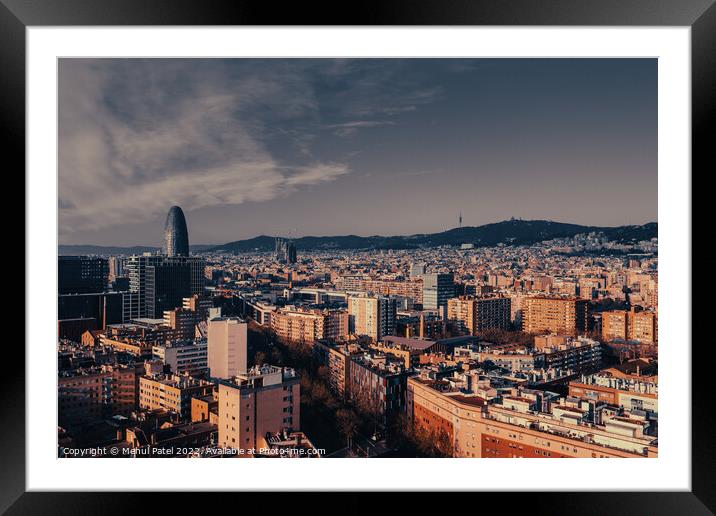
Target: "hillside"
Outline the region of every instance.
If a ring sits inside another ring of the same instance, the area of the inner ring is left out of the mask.
[[[602,227],[581,225],[541,220],[526,221],[514,219],[480,226],[456,228],[438,233],[401,236],[372,236],[364,237],[353,235],[316,237],[310,236],[294,239],[296,248],[308,250],[335,249],[405,249],[431,247],[469,243],[478,246],[491,246],[501,243],[516,245],[527,245],[546,240],[571,237],[578,234],[596,231],[603,232],[611,241],[626,242],[646,240],[657,236],[658,229],[657,222],[638,226]],[[274,249],[274,237],[263,235],[251,239],[235,241],[207,249],[208,252],[228,252],[269,251]]]

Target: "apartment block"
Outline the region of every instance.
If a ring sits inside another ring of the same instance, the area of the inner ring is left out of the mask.
[[[312,344],[318,340],[327,339],[345,339],[348,335],[348,313],[344,310],[330,310],[308,309],[293,307],[286,307],[273,313],[271,317],[271,327],[278,337],[288,341]]]
[[[208,346],[207,341],[203,339],[198,340],[180,341],[169,341],[164,344],[156,345],[152,346],[152,353],[153,357],[161,360],[168,368],[170,372],[182,375],[187,374],[193,376],[199,376],[208,372]]]
[[[60,372],[58,380],[58,415],[60,424],[68,424],[98,420],[105,416],[118,414],[125,416],[137,409],[138,401],[138,392],[137,369],[133,366],[121,366],[103,365]]]
[[[383,296],[349,296],[348,301],[349,333],[351,334],[371,337],[375,342],[386,335],[394,335],[396,331],[396,317],[397,307],[396,300]]]
[[[556,394],[518,389],[504,393],[490,401],[464,388],[464,381],[455,388],[444,380],[435,380],[421,375],[407,379],[407,405],[409,421],[416,427],[432,433],[444,432],[452,444],[450,452],[453,457],[488,458],[560,458],[657,457],[656,437],[652,433],[652,422],[638,413],[625,412],[604,404],[597,405],[587,401],[570,398],[559,398]]]
[[[227,379],[246,371],[248,364],[247,323],[240,319],[227,317],[216,317],[208,321],[207,365],[209,369],[209,373],[212,378]]]
[[[472,335],[478,335],[481,331],[494,328],[503,329],[509,329],[511,321],[511,299],[507,297],[485,297],[461,296],[448,300],[448,321],[457,329]]]
[[[142,376],[139,381],[139,405],[141,409],[152,410],[161,409],[174,412],[182,419],[188,420],[191,416],[191,401],[193,397],[205,396],[213,393],[214,383],[192,377],[173,374],[161,374],[152,376]]]
[[[564,335],[578,335],[583,334],[587,331],[588,309],[588,300],[566,297],[529,297],[522,300],[522,330],[529,333],[552,333]]]
[[[640,410],[658,413],[658,377],[652,373],[642,374],[638,365],[636,371],[624,371],[617,367],[613,367],[588,375],[583,375],[579,378],[569,382],[569,395],[577,397],[603,401],[610,404],[619,406],[629,410]],[[636,363],[643,362],[636,359]]]
[[[269,435],[284,431],[300,431],[300,377],[293,369],[264,365],[254,367],[230,380],[220,380],[218,390],[218,444],[222,447],[246,450],[259,450],[268,446]]]
[[[383,424],[387,424],[395,419],[404,410],[406,382],[409,372],[405,367],[403,360],[384,354],[372,352],[352,355],[350,359],[347,383],[348,395],[352,402],[366,412],[372,414]]]
[[[658,343],[658,326],[657,313],[650,311],[638,311],[634,308],[628,311],[619,310],[602,312],[602,338],[606,340],[637,340],[643,343]]]

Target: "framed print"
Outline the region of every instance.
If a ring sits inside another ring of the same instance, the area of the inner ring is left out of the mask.
[[[713,459],[708,374],[693,321],[708,321],[691,279],[714,261],[691,247],[710,233],[691,187],[713,161],[706,129],[714,114],[714,2],[530,3],[477,2],[445,7],[432,2],[379,4],[348,19],[328,13],[316,19],[310,9],[268,13],[248,3],[197,6],[181,3],[1,1],[4,130],[7,152],[26,173],[26,347],[9,346],[5,388],[3,509],[9,514],[123,510],[138,501],[159,509],[180,491],[348,491],[353,500],[371,491],[479,492],[521,506],[552,512],[675,513],[710,514],[716,505],[708,477]],[[148,502],[110,491],[168,491]]]

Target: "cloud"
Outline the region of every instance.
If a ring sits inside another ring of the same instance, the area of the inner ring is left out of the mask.
[[[348,172],[348,166],[340,163],[313,162],[287,165],[274,158],[261,141],[263,125],[252,119],[249,110],[270,105],[281,114],[271,113],[266,120],[295,116],[313,107],[309,92],[288,95],[284,85],[262,81],[254,77],[229,83],[217,77],[199,81],[194,77],[178,77],[172,63],[162,74],[143,63],[137,63],[131,74],[147,73],[141,81],[132,81],[118,76],[127,71],[125,66],[118,67],[63,61],[60,78],[60,176],[59,193],[60,225],[63,233],[141,222],[162,214],[174,203],[189,211],[203,207],[265,201],[289,194],[304,186],[331,181]],[[177,94],[172,78],[189,81],[190,90]]]
[[[350,172],[349,164],[313,156],[316,143],[326,146],[325,129],[334,137],[342,138],[361,130],[397,124],[392,118],[435,100],[441,94],[438,89],[420,88],[400,75],[400,62],[387,63],[381,60],[145,59],[62,59],[59,68],[59,218],[61,235],[147,221],[164,214],[173,203],[189,211],[207,207],[267,201],[289,195],[308,186],[334,181]]]
[[[325,126],[329,129],[332,129],[334,133],[339,136],[347,136],[355,133],[358,129],[367,128],[371,128],[388,125],[395,125],[395,122],[390,120],[363,120],[359,121],[355,121],[336,124],[332,124]]]

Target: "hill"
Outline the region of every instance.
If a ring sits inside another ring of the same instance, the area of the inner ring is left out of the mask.
[[[353,235],[316,237],[310,236],[293,239],[297,249],[313,250],[384,249],[399,249],[426,248],[447,245],[473,244],[477,247],[496,245],[500,243],[515,245],[527,245],[556,238],[568,238],[581,233],[602,232],[609,240],[626,243],[649,239],[658,235],[658,225],[654,222],[638,226],[605,227],[589,226],[542,220],[521,220],[514,219],[475,227],[460,227],[437,233],[400,236],[370,236],[364,237]],[[274,237],[263,235],[245,240],[240,240],[205,249],[209,252],[228,252],[269,251],[275,249]]]

